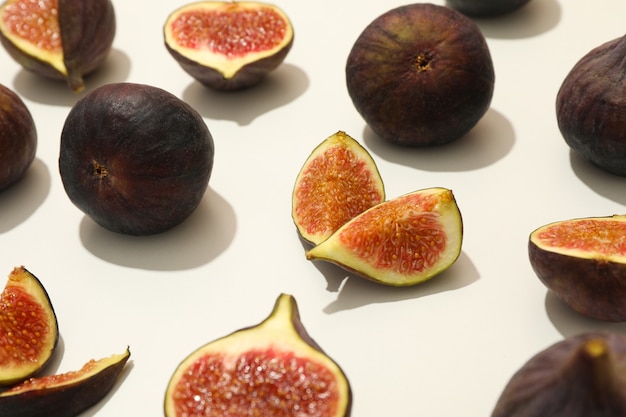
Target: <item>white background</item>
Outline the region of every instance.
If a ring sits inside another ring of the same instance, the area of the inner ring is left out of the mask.
[[[320,1],[283,0],[277,3],[292,18],[296,41],[284,64],[256,89],[235,93],[215,93],[201,86],[182,71],[163,46],[162,26],[168,14],[183,1],[115,1],[118,31],[107,65],[87,80],[89,90],[105,83],[125,81],[152,84],[179,96],[200,111],[213,135],[216,148],[215,163],[209,189],[200,207],[185,223],[165,234],[139,238],[114,234],[100,228],[73,206],[64,192],[58,172],[59,137],[67,113],[79,97],[62,83],[41,79],[23,70],[0,49],[0,82],[17,92],[34,115],[39,135],[38,155],[23,181],[0,195],[0,274],[23,264],[44,282],[56,310],[62,338],[50,373],[79,369],[87,360],[122,352],[129,344],[132,361],[112,393],[85,416],[161,416],[163,397],[170,376],[179,361],[200,345],[267,317],[279,292],[293,293],[299,304],[303,321],[310,334],[343,367],[353,386],[353,417],[489,415],[506,381],[529,357],[564,337],[590,329],[626,330],[623,324],[604,324],[578,316],[553,297],[538,280],[528,263],[527,240],[532,229],[555,220],[624,213],[626,179],[599,171],[571,153],[557,130],[554,106],[557,89],[574,63],[595,46],[623,35],[626,7],[622,0],[533,0],[523,9],[506,17],[477,21],[487,39],[496,69],[496,86],[491,109],[470,134],[451,144],[437,149],[407,149],[385,144],[368,129],[348,98],[344,75],[345,60],[357,36],[371,20],[403,1]],[[331,265],[308,262],[290,215],[293,181],[311,149],[337,130],[344,130],[370,150],[385,182],[388,198],[433,185],[452,188],[463,216],[465,231],[462,255],[449,270],[425,284],[407,288],[389,288],[365,281]]]

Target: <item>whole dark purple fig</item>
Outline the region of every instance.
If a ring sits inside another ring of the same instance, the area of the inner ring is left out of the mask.
[[[532,357],[513,375],[503,390],[490,417],[622,417],[626,415],[626,375],[624,371],[626,364],[626,336],[614,333],[594,332],[571,336],[556,343]]]
[[[600,45],[589,52],[578,61],[566,76],[558,92],[556,102],[556,112],[559,129],[568,146],[575,152],[591,163],[604,170],[620,176],[626,176],[626,78],[624,74],[626,66],[626,35]]]
[[[468,16],[477,17],[489,17],[503,15],[514,11],[527,4],[531,0],[447,0],[446,4],[450,7]]]
[[[35,157],[37,146],[37,133],[35,124],[31,114],[22,99],[6,86],[0,85],[0,192],[19,181],[32,163]]]
[[[374,19],[358,37],[349,54],[346,65],[346,77],[348,92],[357,110],[375,133],[384,139],[395,144],[418,146],[445,144],[460,138],[473,128],[489,108],[493,94],[495,77],[493,64],[486,40],[477,25],[466,16],[450,8],[426,3],[416,3],[395,8]]]
[[[79,91],[85,88],[83,77],[101,66],[110,52],[116,31],[116,21],[113,6],[110,0],[41,0],[37,1],[23,0],[7,0],[0,8],[0,41],[10,55],[26,69],[39,75],[55,79],[65,79],[72,90]]]
[[[61,135],[59,165],[62,182],[71,201],[97,223],[112,231],[134,235],[156,234],[168,230],[185,220],[198,206],[207,188],[213,165],[214,149],[213,139],[201,116],[188,104],[168,92],[153,86],[129,83],[113,83],[95,89],[76,103],[67,116]]]

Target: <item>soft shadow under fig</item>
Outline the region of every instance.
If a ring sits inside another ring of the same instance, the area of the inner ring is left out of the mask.
[[[464,136],[450,143],[438,146],[428,147],[408,147],[391,144],[380,137],[366,125],[363,136],[364,140],[371,152],[386,160],[422,170],[437,172],[458,172],[479,169],[492,164],[505,157],[511,150],[515,141],[515,133],[511,122],[495,109],[490,109],[474,128]]]
[[[68,86],[64,80],[57,80],[43,77],[23,69],[17,73],[13,83],[16,91],[23,97],[31,101],[44,104],[70,107],[74,105],[76,101],[92,90],[102,85],[114,82],[122,82],[126,81],[130,73],[131,63],[130,58],[123,52],[116,49],[112,49],[104,64],[93,72],[85,77],[85,90],[79,93],[73,92]]]
[[[181,224],[163,233],[149,236],[132,236],[111,232],[99,226],[85,215],[80,226],[80,238],[86,249],[99,258],[118,265],[149,270],[182,270],[198,267],[211,261],[225,251],[234,238],[236,227],[236,219],[234,211],[230,204],[210,188],[201,203],[188,219]]]
[[[510,39],[519,39],[528,38],[540,35],[547,32],[556,27],[561,19],[561,7],[557,0],[531,0],[529,3],[510,13],[498,16],[486,18],[473,18],[487,38]]]
[[[622,333],[626,333],[626,322],[620,323],[602,321],[589,318],[578,313],[573,310],[556,296],[553,292],[546,290],[545,306],[548,317],[555,327],[565,338],[580,333],[594,331],[605,331]]]
[[[330,314],[345,310],[349,310],[372,304],[395,302],[401,300],[414,299],[466,287],[479,279],[479,272],[466,254],[462,252],[456,262],[451,267],[429,280],[411,287],[394,287],[378,284],[347,272],[339,267],[326,262],[316,261],[316,266],[329,282],[337,283],[343,281],[343,285],[338,288],[337,299],[324,308],[324,312]]]
[[[239,125],[249,125],[258,117],[272,110],[283,106],[293,101],[305,92],[309,85],[309,80],[305,72],[298,67],[290,64],[284,63],[266,77],[260,84],[244,90],[223,92],[215,91],[195,81],[189,85],[183,94],[183,99],[198,111],[204,117],[216,120],[230,120],[235,122]]]
[[[2,214],[0,217],[0,233],[6,232],[23,223],[42,205],[50,191],[51,179],[49,171],[46,165],[40,159],[36,158],[35,159],[20,181],[4,191],[0,192],[0,211]]]
[[[626,177],[616,175],[608,172],[592,164],[570,149],[570,162],[573,171],[578,178],[590,188],[598,194],[621,204],[626,205],[626,194],[624,191],[626,188]],[[594,215],[601,215],[622,214],[624,213],[598,213]]]

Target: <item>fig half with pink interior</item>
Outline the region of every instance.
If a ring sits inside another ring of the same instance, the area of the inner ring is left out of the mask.
[[[111,0],[6,0],[0,7],[0,41],[12,58],[26,69],[39,75],[46,77],[65,80],[72,90],[79,91],[85,89],[84,77],[98,68],[103,64],[110,52],[116,32],[116,18]]]
[[[626,321],[626,243],[624,239],[626,235],[626,215],[613,215],[615,216],[580,218],[554,222],[540,227],[530,234],[528,245],[529,257],[532,268],[544,285],[566,304],[578,313],[591,318],[608,321]]]
[[[183,360],[172,375],[166,390],[164,408],[166,417],[204,416],[209,417],[240,416],[279,417],[348,417],[351,410],[351,388],[344,372],[321,348],[309,335],[303,326],[295,298],[287,294],[280,294],[270,315],[259,324],[235,332],[202,346]]]
[[[285,59],[293,44],[294,34],[292,23],[283,10],[273,4],[245,1],[202,1],[180,7],[169,15],[164,26],[164,41],[167,50],[186,72],[201,83],[217,90],[238,90],[258,84],[268,73],[278,67]]]

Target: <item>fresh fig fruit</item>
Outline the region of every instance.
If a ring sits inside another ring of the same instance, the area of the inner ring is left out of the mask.
[[[344,372],[320,347],[309,335],[302,324],[295,298],[287,294],[280,294],[271,313],[262,323],[235,332],[207,344],[192,353],[177,367],[168,385],[164,401],[165,416],[170,417],[201,415],[206,417],[241,416],[258,416],[289,417],[293,416],[342,417],[351,415],[351,388]]]
[[[125,352],[97,360],[90,360],[79,370],[61,374],[32,378],[0,394],[0,414],[4,417],[74,417],[98,403],[110,392],[124,368],[130,356],[130,351],[127,347]]]
[[[468,16],[477,17],[492,17],[510,13],[518,9],[527,4],[531,0],[447,0],[446,5]]]
[[[613,215],[615,216],[580,218],[554,222],[540,227],[530,234],[528,248],[531,266],[544,285],[566,304],[579,313],[591,318],[607,321],[626,321],[626,285],[626,248],[623,243],[626,232],[626,215]]]
[[[585,160],[606,171],[621,176],[626,176],[626,79],[623,74],[626,54],[626,35],[596,47],[580,59],[566,76],[557,94],[556,105],[557,120],[560,131],[568,146]]]
[[[348,56],[345,70],[348,92],[356,109],[375,133],[383,139],[395,144],[414,146],[440,145],[459,139],[473,128],[490,107],[495,83],[495,74],[490,52],[484,36],[476,24],[463,14],[447,7],[426,3],[414,3],[394,8],[377,17],[359,35]]]
[[[20,180],[31,165],[35,157],[37,148],[37,130],[32,116],[26,105],[18,95],[4,85],[0,85],[0,191],[6,189]]]
[[[292,217],[302,238],[311,243],[318,244],[326,239],[347,221],[369,208],[384,201],[385,197],[384,185],[377,167],[369,152],[354,139],[341,130],[327,138],[314,149],[305,162],[296,179],[292,197]]]
[[[256,85],[271,71],[278,67],[285,59],[292,46],[294,38],[293,26],[285,12],[275,5],[252,1],[202,1],[180,7],[169,15],[164,26],[164,41],[167,50],[187,73],[204,85],[217,90],[238,90]]]
[[[623,371],[626,365],[626,337],[620,334],[603,332],[588,332],[569,337],[554,344],[530,358],[509,380],[499,398],[490,417],[621,417],[626,415],[626,376]]]
[[[71,89],[77,92],[85,88],[84,77],[102,65],[110,53],[116,30],[116,21],[114,9],[110,0],[6,0],[0,8],[0,41],[12,58],[27,70],[48,78],[65,80]]]
[[[62,182],[71,201],[98,224],[111,231],[134,235],[145,235],[163,232],[183,222],[198,206],[207,188],[213,165],[214,151],[213,138],[202,118],[190,105],[166,91],[149,85],[126,83],[112,83],[93,90],[76,103],[67,116],[61,135],[59,166]]]
[[[8,280],[0,296],[0,385],[7,386],[15,384],[25,380],[39,371],[48,363],[56,349],[58,340],[58,325],[55,313],[47,292],[40,280],[23,267],[15,267],[9,275]],[[1,416],[7,416],[1,412]]]
[[[326,240],[306,252],[306,259],[328,261],[360,276],[382,284],[394,286],[406,286],[418,284],[432,278],[445,270],[455,262],[461,251],[463,232],[462,218],[453,194],[451,190],[437,187],[415,191],[377,205],[351,219]]]

